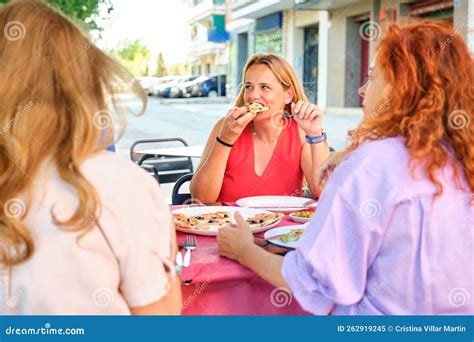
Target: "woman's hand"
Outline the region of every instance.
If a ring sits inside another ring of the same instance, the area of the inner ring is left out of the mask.
[[[345,155],[343,152],[331,152],[329,156],[321,165],[318,174],[317,185],[323,189],[325,185],[330,176],[335,169],[341,162]]]
[[[219,229],[217,237],[219,254],[228,258],[236,260],[240,262],[244,252],[250,247],[254,245],[254,238],[249,226],[240,213],[236,212],[234,216],[236,220],[237,224],[235,224]]]
[[[254,238],[248,224],[243,218],[240,213],[236,212],[235,218],[238,224],[219,229],[217,238],[220,255],[232,259],[236,260],[241,264],[253,270],[264,279],[276,287],[280,287],[289,288],[281,273],[283,258],[282,256],[273,254],[254,244]]]
[[[291,103],[291,111],[294,119],[298,124],[302,128],[306,135],[311,136],[318,136],[322,134],[323,118],[323,112],[315,105],[301,100],[296,103]]]
[[[248,108],[244,107],[233,107],[228,113],[225,118],[220,132],[218,137],[227,143],[234,144],[240,136],[243,131],[249,122],[255,118],[256,114],[248,111]]]

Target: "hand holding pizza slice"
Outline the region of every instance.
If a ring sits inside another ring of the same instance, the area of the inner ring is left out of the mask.
[[[265,111],[269,109],[270,108],[262,105],[263,104],[257,103],[250,103],[248,107],[249,111],[255,114]]]

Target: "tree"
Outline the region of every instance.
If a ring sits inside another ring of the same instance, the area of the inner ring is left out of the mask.
[[[140,40],[137,39],[132,41],[128,40],[123,41],[119,44],[117,49],[112,50],[111,53],[121,60],[122,64],[126,67],[136,76],[147,75],[148,71],[148,63],[150,59],[151,53],[148,47],[143,44]]]
[[[110,14],[113,10],[112,0],[46,0],[46,2],[63,12],[67,16],[77,21],[84,23],[85,28],[91,32],[97,32],[99,36],[103,29],[103,23],[109,18]],[[9,0],[0,0],[0,4],[9,2]]]
[[[170,66],[168,70],[170,75],[176,75],[189,74],[189,62],[187,61],[184,62],[171,65]]]
[[[167,70],[163,57],[162,53],[160,52],[157,58],[156,76],[158,77],[167,76],[168,74]]]
[[[123,59],[132,61],[144,57],[149,58],[151,53],[147,46],[141,43],[142,42],[138,39],[132,41],[128,40],[122,41],[119,45],[117,49],[113,50],[113,52]]]

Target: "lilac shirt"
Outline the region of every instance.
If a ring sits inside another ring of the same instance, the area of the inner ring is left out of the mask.
[[[365,144],[350,154],[332,175],[320,200],[317,211],[304,233],[296,250],[287,254],[284,259],[282,273],[296,299],[305,310],[314,314],[328,314],[332,309],[332,314],[352,315],[383,314],[393,315],[450,314],[474,314],[473,278],[473,258],[474,208],[468,203],[472,196],[464,178],[461,184],[464,191],[457,188],[454,182],[452,165],[437,173],[443,185],[444,193],[433,202],[433,198],[436,188],[420,168],[415,173],[415,179],[410,176],[408,165],[409,155],[402,138],[390,138]]]

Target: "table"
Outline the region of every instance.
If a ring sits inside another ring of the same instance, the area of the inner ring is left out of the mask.
[[[183,315],[307,315],[291,295],[269,284],[251,270],[234,261],[220,256],[218,252],[216,237],[197,236],[197,248],[192,253],[190,266],[183,269],[182,275]],[[297,224],[286,216],[278,226],[291,225]],[[177,231],[178,244],[182,246],[186,234]],[[176,208],[183,206],[173,206],[171,209]]]
[[[167,148],[151,149],[136,150],[135,153],[141,155],[169,156],[170,157],[190,157],[199,158],[202,156],[205,145],[197,145],[195,146],[187,146]]]

